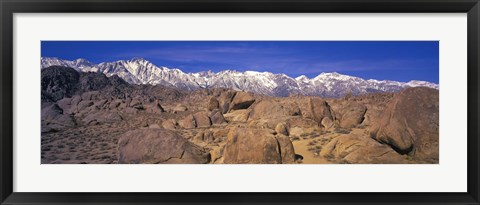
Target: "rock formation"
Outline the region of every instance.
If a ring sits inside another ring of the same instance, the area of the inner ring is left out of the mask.
[[[224,88],[211,88],[188,91],[160,85],[144,85],[130,84],[118,76],[106,76],[101,73],[83,73],[61,66],[42,69],[41,140],[41,163],[100,163],[160,163],[265,164],[361,163],[365,164],[388,163],[439,163],[439,115],[438,90],[424,87],[407,88],[397,93],[372,93],[364,95],[350,95],[340,98],[322,98],[315,96],[296,95],[285,97],[275,97]]]
[[[118,163],[135,164],[141,163],[156,164],[160,163],[181,164],[195,164],[210,163],[210,154],[205,152],[202,148],[190,142],[181,136],[171,131],[163,129],[140,129],[136,130],[130,131],[120,136],[119,140],[118,157]]]
[[[294,149],[292,144],[288,137],[280,135],[276,136],[272,130],[264,129],[255,129],[233,128],[229,131],[224,153],[224,163],[245,164],[270,164],[293,163],[295,156]]]
[[[410,88],[404,90],[396,95],[387,106],[382,116],[378,119],[377,124],[372,130],[372,137],[381,142],[389,145],[400,154],[408,154],[423,160],[437,162],[439,153],[439,95],[438,90],[427,88]]]

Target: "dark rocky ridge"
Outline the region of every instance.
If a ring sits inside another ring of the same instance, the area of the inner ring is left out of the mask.
[[[70,97],[91,91],[100,91],[105,98],[123,98],[138,95],[146,95],[154,98],[168,100],[177,100],[186,95],[185,92],[180,91],[180,90],[159,85],[131,85],[116,75],[107,78],[104,74],[95,72],[78,72],[70,67],[52,66],[41,70],[41,82],[42,102],[55,102],[61,99]]]
[[[78,83],[80,79],[80,74],[72,68],[56,66],[54,66],[47,68],[43,69],[41,73],[41,91],[42,101],[57,101],[66,97],[71,97],[78,89]]]

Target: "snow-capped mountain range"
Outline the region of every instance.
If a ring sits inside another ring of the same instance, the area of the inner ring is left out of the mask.
[[[268,72],[264,72],[250,71],[240,72],[232,70],[226,70],[216,73],[209,71],[194,73],[186,73],[178,69],[157,66],[142,58],[136,58],[111,62],[105,62],[97,64],[92,63],[85,59],[78,59],[72,61],[49,57],[41,57],[41,69],[51,66],[59,66],[70,67],[81,72],[100,72],[108,76],[117,75],[130,84],[150,84],[154,85],[159,84],[186,90],[194,90],[202,88],[211,88],[218,87],[229,88],[267,95],[274,96],[288,96],[293,94],[312,95],[326,97],[341,97],[349,93],[356,95],[374,92],[396,92],[408,87],[412,87],[423,86],[438,89],[438,85],[430,82],[413,80],[409,82],[402,82],[383,80],[377,80],[371,79],[367,80],[357,77],[339,74],[335,72],[329,73],[323,73],[313,78],[309,78],[303,75],[296,78],[290,77],[284,74],[276,74]]]

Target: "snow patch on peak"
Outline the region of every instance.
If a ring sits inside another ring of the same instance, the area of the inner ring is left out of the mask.
[[[296,76],[295,80],[300,81],[306,81],[310,80],[307,76],[303,75],[301,75],[297,77]]]
[[[260,75],[263,73],[256,71],[245,71],[244,74],[251,75]]]
[[[428,87],[432,88],[439,89],[439,88],[438,84],[431,83],[426,81],[412,80],[408,82],[404,85],[406,85],[410,87]]]
[[[75,62],[82,63],[91,63],[89,61],[83,58],[79,58],[75,60]]]
[[[322,72],[322,73],[315,77],[314,80],[317,80],[322,81],[334,79],[335,80],[347,81],[353,79],[357,78],[356,77],[345,75],[335,72],[326,73]]]
[[[225,70],[218,72],[218,74],[229,74],[240,73],[236,70],[232,70],[229,69]]]
[[[209,77],[213,75],[215,75],[215,73],[210,70],[206,71],[203,71],[195,73],[192,73],[190,74],[196,76],[201,77]]]

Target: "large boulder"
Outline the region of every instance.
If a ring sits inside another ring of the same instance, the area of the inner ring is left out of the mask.
[[[41,112],[42,130],[62,130],[76,125],[76,122],[72,115],[68,114],[64,114],[62,109],[56,104],[44,104],[41,108]]]
[[[224,163],[231,164],[272,164],[291,163],[294,161],[295,155],[292,143],[286,136],[280,135],[274,135],[274,130],[264,129],[238,128],[232,128],[229,132],[225,146],[224,153]]]
[[[401,155],[396,152],[390,147],[388,145],[382,144],[374,140],[367,136],[349,134],[351,135],[342,135],[333,139],[321,148],[320,155],[325,158],[330,158],[337,161],[342,162],[359,164],[384,164],[413,163],[412,161],[408,161],[407,158]]]
[[[177,112],[183,112],[188,110],[188,108],[184,105],[179,104],[175,106],[172,110],[172,111],[176,113]]]
[[[77,95],[74,95],[71,100],[70,105],[70,111],[71,113],[75,113],[79,112],[78,106],[79,104],[82,100],[81,96]]]
[[[52,120],[56,118],[59,115],[63,114],[63,110],[56,104],[52,103],[43,103],[41,109],[41,119],[44,120]]]
[[[207,109],[210,111],[214,110],[219,108],[219,102],[215,97],[211,97],[209,100],[208,104],[207,105]]]
[[[290,116],[292,117],[284,118],[268,119],[250,120],[247,125],[252,128],[267,128],[274,129],[277,133],[289,136],[300,136],[305,134],[309,134],[313,132],[317,132],[321,131],[321,129],[317,122],[311,119],[305,118],[298,116]]]
[[[284,119],[293,116],[297,116],[302,115],[298,104],[293,101],[281,99],[265,99],[255,104],[252,109],[249,119],[253,120],[264,119]]]
[[[359,125],[363,122],[364,118],[364,116],[367,110],[366,106],[360,103],[353,101],[349,101],[340,111],[340,115],[339,119],[340,123],[340,126],[344,128],[350,128],[355,127]]]
[[[214,164],[223,164],[223,147],[213,147],[211,151],[210,149],[211,161],[211,163]]]
[[[211,112],[210,117],[212,124],[220,124],[227,123],[227,122],[223,115],[221,111],[217,109],[216,109]]]
[[[73,114],[71,102],[72,102],[72,98],[64,98],[62,99],[58,101],[57,100],[57,105],[62,109],[64,114]]]
[[[316,121],[307,118],[295,117],[296,118],[291,118],[286,121],[286,124],[288,128],[289,135],[292,136],[300,136],[308,134],[315,132],[320,132],[321,128]]]
[[[157,114],[165,112],[164,108],[163,108],[158,100],[153,101],[155,102],[149,104],[149,105],[146,106],[146,111],[150,113],[154,113]]]
[[[313,119],[314,120],[319,123],[321,123],[324,118],[329,118],[332,120],[336,119],[335,118],[333,113],[328,104],[325,100],[318,98],[310,98],[309,102],[312,115]]]
[[[251,110],[247,109],[242,109],[244,110],[237,110],[224,114],[224,118],[229,122],[243,122],[241,123],[247,122],[248,119],[250,114]]]
[[[201,131],[195,136],[194,137],[194,142],[199,143],[211,143],[215,141],[215,137],[212,131],[208,130],[204,130],[206,131]]]
[[[318,97],[305,97],[301,98],[299,98],[296,102],[300,108],[302,116],[302,117],[314,120],[315,121],[320,125],[326,128],[328,128],[324,126],[332,126],[332,121],[333,123],[336,119],[334,113],[328,103],[324,100]],[[328,117],[328,120],[324,119]]]
[[[324,117],[320,123],[320,125],[324,128],[328,129],[333,128],[335,124],[332,120],[331,118],[325,117],[325,119]]]
[[[283,164],[294,163],[295,161],[295,154],[294,147],[289,137],[286,136],[281,134],[277,134],[275,137],[277,141],[279,149],[280,149],[280,153],[282,161]]]
[[[180,125],[184,128],[189,129],[196,128],[197,126],[196,121],[193,115],[189,115],[185,117],[180,123]]]
[[[389,101],[393,98],[394,94],[392,93],[374,93],[376,94],[371,94],[364,96],[358,99],[362,102],[361,103],[367,106],[367,110],[364,116],[364,120],[361,124],[366,126],[370,126],[375,125],[377,120],[382,116],[385,109]]]
[[[167,119],[162,122],[162,127],[166,129],[172,130],[176,129],[177,125],[177,123],[175,119]]]
[[[255,101],[253,94],[245,92],[239,92],[241,91],[237,92],[236,93],[230,105],[230,110],[234,110],[245,109],[249,108]]]
[[[228,134],[230,130],[228,129],[219,129],[215,131],[213,131],[213,135],[215,139],[220,139],[222,140],[227,138],[228,136]]]
[[[275,128],[275,131],[279,134],[285,135],[287,136],[289,135],[288,131],[288,127],[286,123],[278,123]]]
[[[193,116],[196,123],[196,127],[203,128],[210,127],[211,125],[211,121],[208,115],[205,111],[204,111],[196,113]]]
[[[204,149],[190,142],[181,136],[172,131],[161,129],[138,129],[127,132],[120,136],[118,144],[118,163],[125,164],[137,164],[141,163],[146,164],[157,164],[161,163],[170,164],[204,164],[210,162],[210,154],[205,151]]]
[[[221,113],[224,114],[228,112],[229,111],[231,102],[236,93],[236,91],[231,90],[228,90],[221,92],[218,98],[219,105],[219,109],[223,112]]]
[[[371,134],[373,138],[381,142],[389,145],[400,154],[408,154],[417,158],[438,163],[439,155],[439,94],[438,90],[424,87],[418,87],[414,88],[408,88],[400,92],[390,101],[381,118],[378,119],[376,126],[373,126]]]

